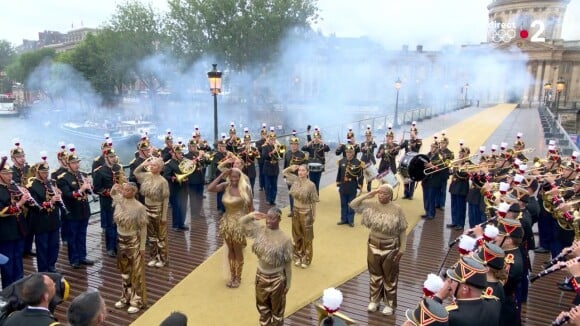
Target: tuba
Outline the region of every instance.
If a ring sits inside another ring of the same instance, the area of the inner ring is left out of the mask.
[[[190,175],[196,170],[196,162],[193,160],[185,159],[185,158],[180,161],[179,165],[179,169],[181,173],[177,174],[176,173],[176,178],[179,183],[181,183]]]

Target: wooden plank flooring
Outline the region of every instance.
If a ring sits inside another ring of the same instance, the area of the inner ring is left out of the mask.
[[[415,307],[420,297],[422,284],[428,273],[437,273],[447,249],[448,242],[458,236],[458,232],[447,229],[443,226],[450,221],[449,197],[446,211],[439,211],[436,219],[431,221],[420,221],[408,238],[407,251],[401,262],[398,297],[398,307],[394,316],[383,316],[379,313],[369,313],[365,310],[368,303],[368,272],[363,273],[340,286],[344,296],[342,311],[364,325],[398,325],[402,323],[405,310]],[[162,269],[146,267],[146,275],[149,305],[153,304],[219,248],[222,244],[217,229],[219,219],[215,207],[215,194],[207,193],[207,197],[204,201],[203,218],[195,218],[189,222],[191,231],[183,232],[176,232],[169,230],[169,247],[170,265]],[[87,246],[89,258],[97,261],[96,265],[76,270],[72,269],[68,264],[66,246],[62,246],[57,267],[72,284],[71,298],[89,288],[99,289],[105,299],[108,307],[108,315],[107,325],[129,325],[138,315],[129,315],[123,310],[118,310],[113,307],[120,294],[120,276],[117,270],[114,259],[107,256],[103,247],[104,240],[102,235],[98,216],[94,216],[91,220],[89,227]],[[528,301],[523,308],[523,315],[527,325],[547,325],[562,310],[567,310],[573,297],[571,293],[561,294],[554,284],[563,278],[565,272],[558,272],[537,281],[531,287]],[[313,305],[309,304],[287,318],[285,325],[316,325],[316,311]],[[336,172],[336,158],[331,152],[328,159],[329,166],[322,179],[322,186],[333,183]],[[287,187],[281,177],[278,186],[278,206],[288,205]],[[259,192],[256,184],[255,207],[263,212],[269,208],[265,203],[263,192]],[[550,257],[546,254],[538,256],[532,254],[533,272],[541,271],[541,264]],[[56,315],[60,320],[64,320],[70,300],[57,307]],[[25,273],[35,272],[35,259],[25,258]],[[452,114],[433,119],[434,130],[441,128],[439,119],[462,119]],[[448,268],[457,258],[457,249],[453,248],[444,265]],[[422,130],[423,134],[430,134],[426,125]],[[196,325],[194,320],[190,317],[190,325]]]

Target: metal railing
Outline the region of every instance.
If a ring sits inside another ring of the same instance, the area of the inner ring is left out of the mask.
[[[556,140],[560,148],[563,155],[571,155],[573,151],[580,151],[575,143],[567,132],[562,126],[557,116],[555,116],[551,110],[544,106],[542,106],[538,109],[541,117],[541,121],[543,128],[546,144],[551,140]]]

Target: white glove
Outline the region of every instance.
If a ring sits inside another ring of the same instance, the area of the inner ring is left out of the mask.
[[[358,188],[356,192],[358,197],[359,193],[360,195],[361,190],[359,189]]]
[[[337,191],[340,191],[340,187],[338,185],[337,187]]]

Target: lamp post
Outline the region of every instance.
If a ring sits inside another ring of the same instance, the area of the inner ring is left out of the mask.
[[[469,85],[467,82],[464,87],[465,87],[465,100],[464,105],[466,105],[467,107],[468,101],[468,91]]]
[[[564,80],[560,78],[557,82],[556,85],[557,96],[556,101],[556,112],[560,111],[559,110],[559,105],[560,97],[562,92],[565,88],[565,82]]]
[[[210,91],[213,96],[214,100],[214,140],[217,144],[218,138],[218,125],[217,102],[217,95],[221,93],[221,82],[222,72],[217,70],[217,64],[212,64],[212,70],[207,73],[209,83],[210,87]]]
[[[393,124],[395,128],[399,126],[398,121],[398,109],[399,93],[402,82],[401,81],[399,77],[395,82],[396,94],[396,102],[395,109],[394,122]]]
[[[544,106],[547,107],[548,107],[548,100],[549,94],[551,90],[552,84],[549,82],[548,82],[544,84]]]

